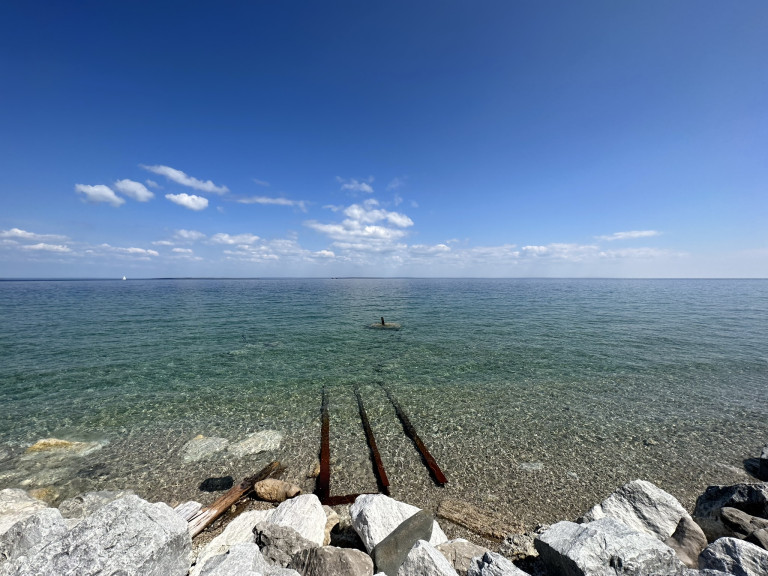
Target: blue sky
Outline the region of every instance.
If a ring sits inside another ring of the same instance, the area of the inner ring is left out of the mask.
[[[569,2],[493,1],[489,2],[118,2],[3,2],[0,17],[0,277],[339,276],[469,276],[768,277],[768,3],[762,1]]]

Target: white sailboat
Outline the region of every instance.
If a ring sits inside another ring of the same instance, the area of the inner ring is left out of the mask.
[[[122,278],[123,281],[127,280],[126,276],[124,275]]]

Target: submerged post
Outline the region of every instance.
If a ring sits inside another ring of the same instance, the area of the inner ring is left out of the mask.
[[[324,385],[322,392],[321,417],[321,439],[320,462],[320,472],[318,476],[315,491],[315,493],[322,503],[327,500],[330,494],[330,458],[329,435],[329,417],[327,391]]]
[[[384,317],[381,317],[381,325],[384,326],[385,324]]]

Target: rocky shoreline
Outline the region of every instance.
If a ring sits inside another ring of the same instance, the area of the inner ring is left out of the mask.
[[[298,487],[273,479],[256,489],[257,497],[282,503],[263,505],[265,509],[245,511],[230,519],[221,533],[194,546],[187,522],[189,507],[147,502],[129,491],[91,492],[66,500],[55,509],[21,489],[0,490],[0,576],[64,575],[251,576],[390,575],[469,576],[642,575],[677,576],[768,575],[768,481],[711,487],[701,494],[691,515],[674,496],[643,480],[629,481],[574,522],[563,521],[525,533],[508,533],[500,545],[486,547],[460,539],[449,540],[433,514],[381,494],[360,494],[350,506],[324,507],[314,494],[298,494]],[[761,455],[757,476],[768,480],[768,445]]]

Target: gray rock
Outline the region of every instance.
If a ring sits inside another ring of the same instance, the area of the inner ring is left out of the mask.
[[[326,514],[317,496],[312,493],[295,497],[280,504],[270,519],[270,522],[280,526],[286,526],[294,529],[303,537],[315,543],[319,546],[323,544],[327,519]]]
[[[326,515],[326,523],[324,531],[324,537],[322,545],[325,546],[329,545],[331,541],[331,533],[335,526],[339,524],[340,518],[338,514],[329,506],[323,505],[323,509]]]
[[[183,576],[188,572],[191,541],[186,524],[170,507],[163,503],[151,504],[135,496],[126,496],[103,507],[82,521],[65,535],[30,554],[3,565],[0,569],[1,576],[73,575],[118,574],[122,576]]]
[[[241,543],[231,547],[226,554],[219,555],[207,562],[200,576],[252,576],[265,574],[269,569],[269,565],[263,557],[258,547],[255,543]]]
[[[417,542],[406,557],[396,576],[458,576],[456,572],[446,557],[433,546],[427,542],[422,540]]]
[[[758,472],[759,479],[764,481],[768,481],[768,443],[763,448],[760,456]]]
[[[265,451],[273,451],[279,449],[283,436],[280,432],[273,430],[264,430],[252,434],[235,444],[231,444],[228,449],[235,457],[240,458]]]
[[[67,532],[67,526],[60,512],[54,508],[45,508],[37,511],[17,522],[0,536],[0,564],[6,561],[14,560],[21,556],[30,554],[33,550],[61,537]]]
[[[80,519],[89,516],[102,507],[118,499],[134,494],[131,490],[109,491],[105,490],[85,493],[63,501],[58,508],[64,518],[73,519]]]
[[[768,551],[768,529],[761,529],[753,532],[746,537],[745,541],[756,545]]]
[[[707,547],[699,557],[699,569],[707,569],[720,570],[736,576],[765,576],[768,572],[768,551],[764,550],[753,544],[734,538],[721,538]]]
[[[46,503],[40,500],[30,497],[24,490],[18,489],[4,489],[0,491],[0,534],[3,534],[18,522],[38,511],[48,507]]]
[[[720,510],[720,518],[724,526],[730,530],[735,538],[744,539],[754,531],[768,528],[768,519],[759,518],[748,514],[735,508],[725,507]]]
[[[437,546],[437,548],[448,560],[459,575],[460,576],[466,576],[468,570],[472,562],[473,558],[484,555],[487,549],[462,539],[454,539]]]
[[[550,527],[545,525],[544,529],[537,532],[532,532],[513,534],[507,535],[499,547],[499,553],[508,558],[514,561],[523,560],[527,558],[537,557],[538,553],[535,548],[534,543],[535,537],[543,532]]]
[[[711,570],[707,569],[703,570],[691,569],[685,569],[680,576],[731,576],[730,574],[717,570]]]
[[[633,530],[614,518],[607,517],[585,524],[577,524],[570,522],[560,522],[552,526],[535,540],[535,545],[540,557],[550,572],[567,576],[614,576],[626,574],[653,574],[657,576],[675,575],[684,568],[673,550],[655,537],[643,532]]]
[[[640,532],[644,532],[655,536],[662,541],[666,541],[675,531],[682,517],[691,517],[679,502],[671,495],[649,482],[642,480],[634,480],[618,489],[601,503],[595,506],[583,516],[583,522],[590,522],[606,517],[611,517],[617,519],[630,528]]]
[[[509,560],[499,554],[487,551],[480,557],[474,558],[466,576],[528,576],[528,574],[518,568]]]
[[[294,569],[303,576],[325,576],[329,575],[340,576],[373,576],[373,562],[369,556],[359,550],[339,548],[330,546],[323,546],[302,550],[293,557],[290,567]]]
[[[275,510],[266,510],[264,511],[248,511],[236,517],[228,524],[223,532],[217,536],[200,551],[195,564],[190,571],[190,576],[199,576],[209,561],[213,560],[218,556],[226,554],[233,546],[243,543],[252,543],[254,539],[253,528],[261,522],[268,521]]]
[[[405,520],[417,513],[421,509],[393,499],[383,494],[365,494],[358,497],[349,509],[352,524],[369,553],[380,542]],[[434,522],[429,543],[435,546],[448,540],[444,533],[436,522]]]
[[[768,518],[768,482],[750,484],[737,484],[729,486],[709,486],[697,500],[693,515],[696,519],[718,519],[720,510],[725,507],[736,508],[754,516]]]
[[[261,522],[254,527],[255,542],[261,550],[262,554],[270,564],[285,567],[289,566],[294,556],[303,550],[318,547],[317,543],[304,538],[292,528],[278,525],[268,522]]]
[[[427,512],[421,510],[405,520],[373,548],[371,554],[377,570],[392,575],[396,575],[399,568],[415,543],[420,540],[429,541],[435,517]]]
[[[681,518],[676,530],[664,543],[669,546],[675,551],[679,559],[687,566],[695,569],[698,565],[698,556],[707,545],[707,540],[705,535],[701,528],[688,514]]]
[[[200,435],[187,442],[182,448],[182,458],[185,463],[197,462],[203,460],[209,459],[216,454],[226,449],[229,444],[228,439],[217,437],[205,437]]]

